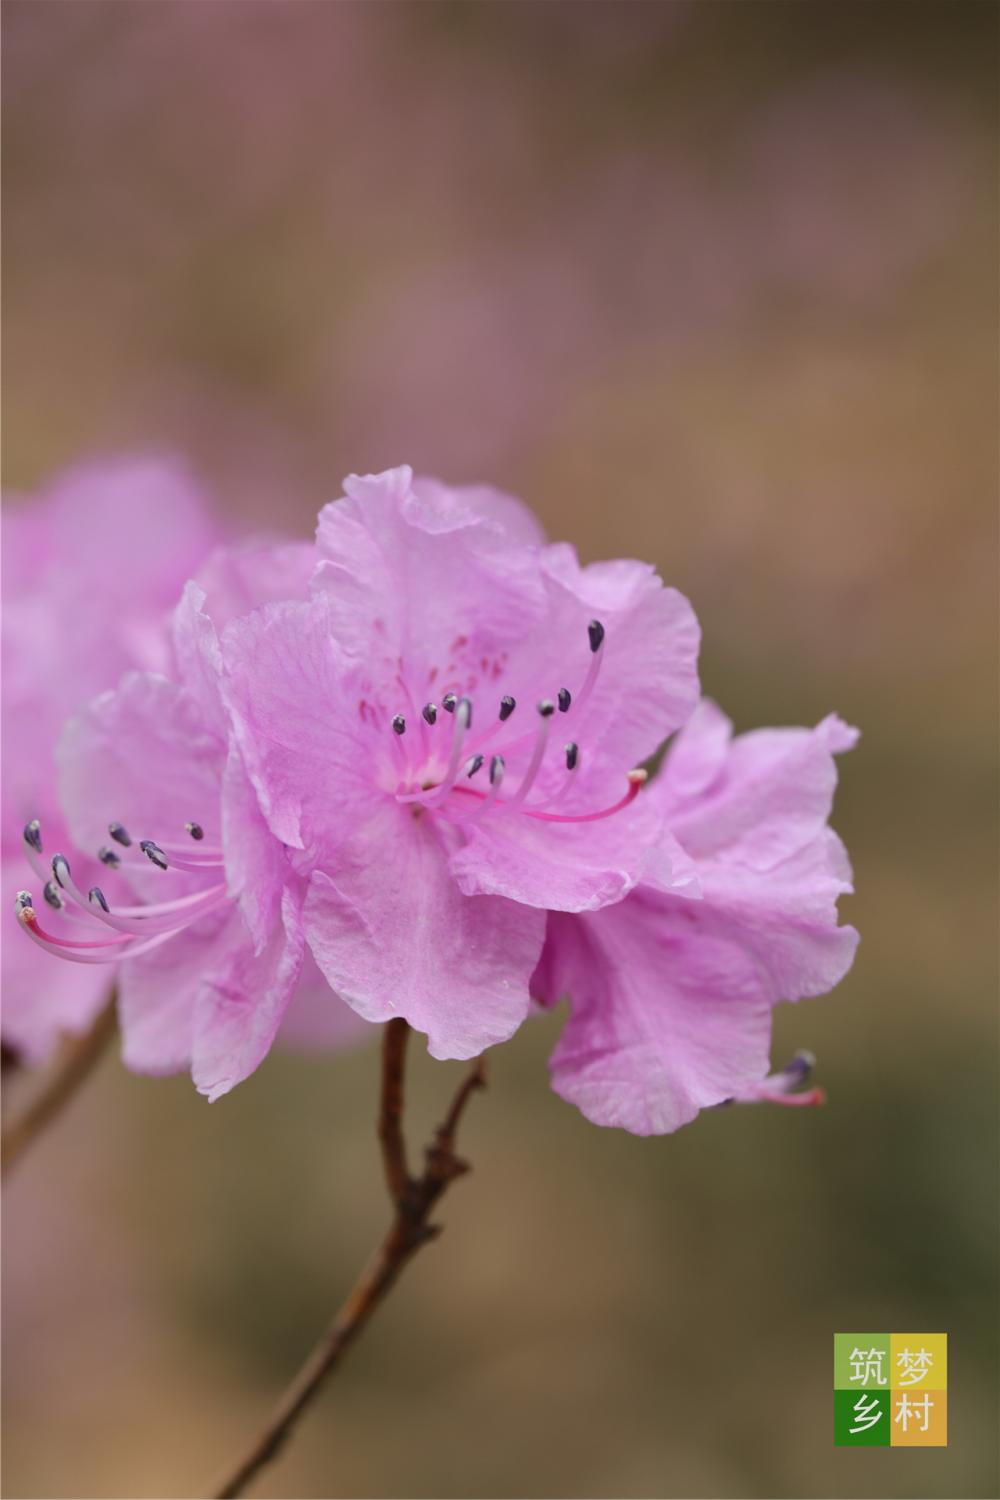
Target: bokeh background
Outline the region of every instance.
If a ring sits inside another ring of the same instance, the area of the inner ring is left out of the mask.
[[[669,1139],[642,1141],[591,1127],[547,1090],[545,1061],[558,1021],[537,1020],[499,1053],[464,1137],[476,1170],[444,1202],[445,1236],[421,1257],[256,1493],[265,1496],[996,1496],[997,1093],[995,911],[997,9],[991,4],[754,0],[651,3],[229,3],[6,0],[4,73],[6,483],[23,490],[79,456],[148,446],[192,457],[233,523],[303,533],[344,474],[404,461],[456,481],[485,478],[523,495],[586,556],[642,555],[692,598],[704,623],[703,681],[740,726],[811,722],[834,707],[865,732],[843,769],[836,821],[855,858],[858,892],[844,907],[864,933],[856,969],[835,996],[779,1013],[776,1054],[812,1047],[831,1101],[822,1111],[718,1110]],[[209,1108],[186,1081],[128,1077],[113,1056],[5,1188],[5,1493],[10,1496],[195,1496],[256,1425],[349,1284],[386,1218],[371,1128],[378,1059],[372,1048],[344,1056],[273,1055],[250,1083]],[[945,1451],[832,1448],[831,1333],[866,1328],[949,1332],[951,1443]],[[413,1070],[414,1137],[431,1126],[456,1073],[420,1055]]]

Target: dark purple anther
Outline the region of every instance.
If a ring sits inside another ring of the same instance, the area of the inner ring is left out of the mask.
[[[166,855],[162,849],[152,840],[141,840],[139,846],[142,851],[153,864],[162,870],[167,870],[169,867]]]

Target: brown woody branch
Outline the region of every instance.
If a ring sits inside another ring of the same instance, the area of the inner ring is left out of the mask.
[[[425,1150],[425,1166],[419,1177],[409,1175],[402,1126],[404,1071],[409,1025],[398,1018],[386,1024],[383,1037],[381,1102],[377,1128],[386,1180],[395,1213],[386,1234],[327,1331],[293,1379],[249,1448],[211,1492],[217,1500],[236,1498],[265,1465],[272,1461],[325,1381],[360,1334],[412,1256],[440,1232],[440,1226],[428,1222],[431,1210],[453,1179],[470,1169],[455,1153],[455,1137],[472,1092],[485,1086],[485,1060],[479,1057],[458,1090],[444,1120]]]
[[[54,1064],[24,1108],[3,1130],[0,1142],[0,1169],[4,1175],[51,1121],[73,1097],[94,1068],[114,1034],[116,1025],[115,998],[112,994],[87,1031],[78,1036],[67,1038]]]

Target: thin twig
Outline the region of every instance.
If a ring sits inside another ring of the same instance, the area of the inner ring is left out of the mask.
[[[309,1404],[373,1315],[409,1260],[424,1245],[440,1233],[440,1227],[427,1221],[434,1205],[454,1178],[469,1170],[468,1164],[455,1156],[455,1136],[472,1092],[485,1086],[485,1059],[479,1058],[459,1088],[445,1118],[425,1152],[425,1167],[418,1179],[408,1175],[402,1128],[403,1076],[409,1028],[405,1021],[394,1020],[386,1025],[383,1046],[381,1110],[377,1127],[394,1214],[388,1231],[329,1328],[291,1382],[251,1446],[211,1492],[215,1500],[233,1500],[280,1450]]]
[[[402,1121],[404,1102],[404,1080],[407,1046],[411,1028],[403,1018],[394,1018],[385,1024],[383,1040],[381,1094],[377,1131],[382,1151],[384,1174],[392,1203],[398,1203],[405,1194],[410,1180]]]
[[[115,995],[112,994],[87,1031],[76,1037],[68,1038],[59,1057],[37,1091],[24,1108],[3,1130],[0,1142],[0,1169],[4,1175],[49,1123],[73,1097],[99,1060],[116,1029]]]

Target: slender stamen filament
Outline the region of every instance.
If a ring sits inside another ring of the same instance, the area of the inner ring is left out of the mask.
[[[225,893],[226,887],[223,882],[202,890],[180,897],[147,905],[116,906],[114,910],[117,915],[122,917],[129,916],[141,917],[166,915],[170,913],[184,913],[208,904],[207,898],[212,897],[218,898]]]
[[[508,803],[510,807],[520,806],[526,798],[537,776],[542,764],[547,746],[554,706],[550,700],[542,700],[538,706],[540,721],[537,737],[533,753],[518,789]]]
[[[45,902],[57,913],[59,921],[76,929],[72,936],[61,936],[42,927],[29,892],[20,892],[15,904],[20,924],[31,940],[54,955],[79,963],[117,963],[150,951],[229,900],[226,884],[218,880],[205,888],[163,902],[112,907],[102,889],[95,885],[85,895],[73,878],[68,860],[60,853],[53,856],[50,869],[41,858],[42,838],[37,819],[25,827],[24,840],[26,858],[43,882]],[[190,858],[190,845],[168,865],[163,847],[145,839],[138,847],[163,868],[186,868],[199,874],[221,871],[221,861],[210,848]],[[123,848],[132,848],[132,839],[120,825],[112,824],[112,835]],[[102,851],[112,857],[102,861],[108,868],[117,868],[121,862],[112,850]],[[95,926],[103,937],[82,937],[82,927],[94,934]],[[202,835],[200,825],[192,825]],[[191,834],[197,845],[201,839]]]
[[[71,876],[68,863],[63,856],[56,856],[53,862],[53,871],[60,886],[75,904],[98,921],[118,932],[131,936],[146,935],[159,931],[175,930],[218,904],[225,887],[220,884],[200,893],[184,907],[166,911],[155,905],[139,908],[142,915],[125,915],[84,897]],[[178,911],[183,914],[179,924]]]
[[[601,820],[620,812],[634,801],[649,774],[640,768],[628,773],[628,791],[619,801],[609,807],[593,812],[577,814],[560,814],[529,807],[522,807],[518,810],[525,816],[544,821],[564,823],[587,823]],[[460,786],[455,789],[458,794],[484,799],[486,794],[472,788]],[[500,809],[513,808],[517,805],[514,799],[498,799],[496,804]]]
[[[603,651],[605,636],[604,626],[597,619],[589,621],[588,636],[592,655],[586,677],[573,703],[574,714],[579,715],[592,693],[598,679],[603,659]]]
[[[544,698],[538,705],[540,720],[534,735],[522,733],[500,744],[490,763],[489,791],[477,791],[463,784],[485,765],[485,748],[515,712],[516,700],[508,693],[500,698],[498,716],[484,729],[471,736],[472,700],[449,691],[441,699],[441,710],[453,715],[455,721],[449,760],[443,775],[439,775],[436,759],[426,744],[426,728],[438,722],[438,705],[426,703],[417,717],[422,743],[422,757],[406,755],[400,743],[408,725],[402,713],[390,721],[404,777],[396,789],[396,801],[438,809],[449,822],[480,821],[486,810],[517,812],[546,822],[583,823],[606,818],[628,806],[647,777],[640,769],[628,773],[628,792],[614,805],[591,812],[565,813],[552,810],[565,800],[576,781],[581,749],[574,739],[564,745],[566,773],[559,784],[547,773],[541,800],[527,801],[545,765],[552,718],[557,711],[563,715],[579,715],[593,694],[603,661],[606,632],[602,622],[592,618],[587,626],[590,661],[583,682],[575,695],[565,686],[559,687],[553,700]],[[529,751],[526,766],[518,760],[519,783],[507,798],[500,794],[507,763],[514,752]],[[463,815],[459,802],[449,799],[452,792],[477,799],[480,807]],[[411,693],[406,696],[416,714]]]
[[[606,634],[604,625],[594,618],[587,626],[591,657],[589,667],[583,683],[575,696],[565,688],[560,689],[557,696],[560,711],[573,717],[578,716],[593,692],[598,679],[603,659],[603,648]],[[531,742],[531,734],[524,734],[498,747],[507,757]],[[484,739],[496,732],[495,724]],[[501,721],[505,717],[501,709]]]
[[[188,845],[178,845],[164,841],[156,840],[156,845],[173,863],[175,859],[183,859],[197,863],[206,864],[221,862],[223,857],[221,846],[202,844],[196,846]],[[155,841],[143,840],[142,844]]]
[[[441,782],[431,790],[397,797],[400,802],[420,802],[427,806],[435,805],[444,799],[458,778],[462,764],[462,749],[465,737],[471,723],[472,705],[468,697],[463,697],[454,708],[454,728],[451,753],[447,768]]]
[[[484,795],[480,807],[472,814],[472,821],[478,821],[496,804],[499,799],[505,773],[505,763],[502,756],[495,754],[491,759],[489,771],[490,791]],[[484,794],[476,793],[481,796]]]
[[[140,847],[152,863],[161,870],[174,869],[186,872],[203,873],[219,870],[224,865],[221,853],[217,856],[208,853],[205,857],[187,855],[186,851],[182,853],[147,840],[143,840]]]
[[[106,951],[110,948],[116,948],[130,941],[129,937],[121,934],[111,937],[104,937],[98,940],[75,939],[65,939],[44,931],[41,927],[31,906],[23,906],[18,909],[22,923],[38,934],[46,942],[58,948]]]
[[[562,803],[567,797],[575,782],[575,773],[580,763],[579,746],[574,742],[569,742],[564,746],[565,764],[567,773],[558,789],[553,795],[527,809],[529,812],[544,809],[549,809]]]
[[[72,962],[89,964],[118,963],[145,953],[161,945],[174,936],[177,928],[150,938],[148,942],[135,942],[124,936],[93,942],[61,939],[41,928],[34,910],[30,905],[21,905],[16,909],[20,925],[29,938],[49,953]]]
[[[498,717],[478,738],[478,743],[480,748],[486,745],[501,731],[502,727],[511,716],[516,708],[516,701],[511,695],[507,694],[500,699]]]

